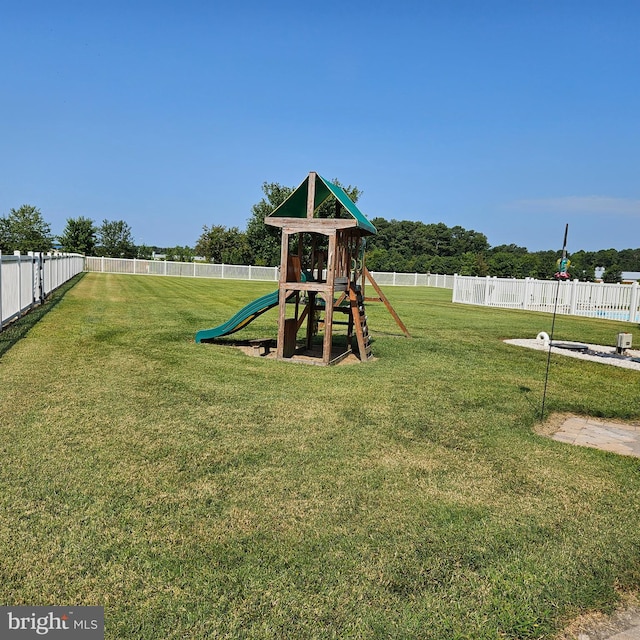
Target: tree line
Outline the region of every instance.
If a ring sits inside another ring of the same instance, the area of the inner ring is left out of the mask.
[[[253,206],[245,229],[214,224],[210,226],[205,225],[194,246],[156,247],[135,244],[130,226],[123,220],[104,220],[99,225],[87,217],[69,218],[61,236],[53,236],[39,209],[31,205],[24,205],[0,219],[0,251],[7,253],[15,251],[49,251],[54,247],[62,251],[98,256],[149,259],[154,254],[162,254],[166,260],[193,261],[196,257],[216,263],[276,266],[280,260],[280,230],[264,224],[264,219],[292,193],[295,188],[266,182],[262,184],[263,198]],[[556,272],[560,251],[553,250],[533,252],[515,244],[491,246],[483,233],[457,226],[449,227],[443,223],[428,223],[375,217],[371,221],[379,232],[367,238],[366,264],[371,271],[384,271],[429,273],[548,279]],[[595,279],[596,268],[605,268],[603,279],[610,282],[618,282],[622,271],[640,271],[640,249],[608,249],[595,252],[580,250],[570,255],[571,263],[569,270],[572,278],[588,281]],[[319,215],[329,217],[337,216],[332,195],[323,205]],[[362,193],[357,187],[340,185],[355,203]]]
[[[99,226],[91,219],[86,217],[68,218],[62,235],[54,236],[51,232],[51,225],[45,221],[40,210],[32,205],[26,204],[17,209],[12,208],[8,214],[0,218],[0,251],[7,253],[18,251],[25,253],[29,251],[40,252],[48,252],[55,248],[65,252],[128,258],[137,257],[140,248],[135,245],[130,227],[124,220],[110,221],[105,219]]]
[[[491,247],[484,234],[457,226],[448,227],[442,223],[428,224],[421,222],[386,220],[382,218],[375,218],[371,221],[378,230],[377,235],[368,240],[367,265],[370,270],[379,271],[458,274],[463,275],[547,279],[552,278],[557,269],[557,263],[561,256],[561,250],[529,252],[526,248],[512,244]],[[593,282],[597,268],[604,268],[603,279],[608,282],[619,282],[622,271],[640,271],[640,249],[607,249],[594,252],[581,250],[571,253],[569,271],[572,278]]]
[[[433,273],[524,278],[550,279],[556,272],[561,250],[530,252],[525,248],[514,244],[491,247],[485,234],[458,226],[449,227],[443,223],[429,224],[417,221],[402,221],[377,217],[370,220],[379,233],[367,238],[366,265],[373,271]],[[264,224],[264,219],[292,193],[294,188],[266,182],[262,185],[264,196],[253,208],[245,232],[236,227],[227,228],[221,225],[203,226],[203,232],[195,246],[195,252],[210,262],[275,266],[280,262],[280,237],[278,229]],[[618,282],[622,271],[640,271],[640,249],[608,249],[595,252],[581,250],[571,254],[570,275],[586,282],[595,279],[596,268],[605,268],[603,279],[609,282]],[[318,215],[332,217],[334,209],[334,197],[329,197]],[[355,203],[362,193],[357,187],[345,186],[335,180]]]

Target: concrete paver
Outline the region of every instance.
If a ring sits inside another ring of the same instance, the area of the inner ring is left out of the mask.
[[[555,440],[566,443],[600,449],[624,455],[640,457],[640,425],[618,423],[591,418],[573,416],[566,419],[560,427],[551,437]]]

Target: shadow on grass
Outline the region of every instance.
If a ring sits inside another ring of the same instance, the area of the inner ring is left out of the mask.
[[[22,338],[27,334],[29,330],[33,327],[50,311],[62,300],[64,296],[85,274],[81,273],[72,278],[50,294],[43,304],[35,308],[22,317],[10,324],[0,332],[0,358]]]

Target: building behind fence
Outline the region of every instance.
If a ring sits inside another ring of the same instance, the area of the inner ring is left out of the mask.
[[[101,257],[86,257],[85,262],[85,270],[90,271],[108,273],[154,275],[250,280],[279,281],[279,267],[216,264],[203,262],[179,262],[133,259],[125,259]],[[453,289],[454,276],[448,275],[409,273],[371,272],[379,285],[414,286],[427,286]]]
[[[76,254],[44,254],[31,252],[25,255],[16,252],[12,255],[0,253],[0,330],[6,325],[34,307],[42,303],[47,295],[77,274],[83,271],[84,261],[83,256]]]
[[[461,276],[455,275],[452,302],[496,307],[548,312],[588,317],[634,322],[640,322],[640,285],[636,282],[629,284],[616,284],[573,281],[538,280],[531,278],[520,280],[506,278]]]

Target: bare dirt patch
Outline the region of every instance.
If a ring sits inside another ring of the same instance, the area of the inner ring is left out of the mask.
[[[574,414],[562,412],[551,414],[548,419],[542,423],[537,423],[534,427],[534,432],[545,437],[550,437],[560,429],[567,419],[577,416]]]
[[[243,352],[246,356],[274,359],[276,358],[276,347],[275,340],[271,341],[266,349],[264,347],[256,348],[255,343],[260,341],[237,340],[231,341],[226,340],[217,342],[213,341],[215,343],[236,348]],[[304,351],[301,347],[297,349],[295,354],[286,360],[295,363],[317,365],[322,363],[322,348],[318,346],[308,351]],[[335,357],[335,366],[362,364],[360,358],[352,351],[345,356],[340,348],[335,348],[332,352],[332,361]],[[368,363],[376,360],[375,356],[368,359]],[[264,342],[270,342],[266,340]]]
[[[621,594],[620,606],[613,614],[607,615],[600,612],[592,612],[579,616],[568,625],[561,633],[556,636],[555,640],[603,640],[615,638],[619,636],[620,640],[631,640],[640,637],[640,603],[637,594]]]

